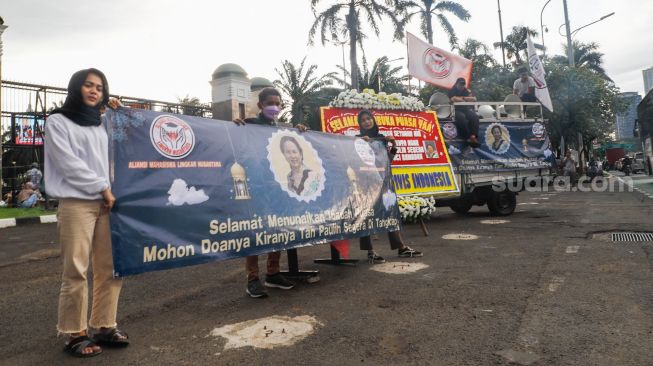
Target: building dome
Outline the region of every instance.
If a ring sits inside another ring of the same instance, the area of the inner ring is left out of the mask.
[[[244,169],[241,165],[236,162],[232,166],[230,170],[232,178],[236,178],[245,179],[246,177],[246,173]]]
[[[253,77],[251,80],[251,89],[252,91],[262,89],[266,87],[272,87],[274,86],[272,82],[271,83],[268,79],[261,77]]]
[[[214,79],[225,76],[230,75],[237,75],[247,77],[246,71],[240,66],[234,63],[227,63],[221,65],[213,72],[212,77]]]

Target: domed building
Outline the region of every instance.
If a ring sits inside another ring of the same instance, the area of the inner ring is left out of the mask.
[[[257,106],[258,100],[258,95],[263,88],[274,86],[268,79],[261,77],[248,78],[247,73],[242,67],[234,63],[228,63],[220,65],[213,73],[211,82],[209,82],[212,88],[212,100],[213,118],[216,119],[230,121],[237,118],[255,117],[260,112]]]

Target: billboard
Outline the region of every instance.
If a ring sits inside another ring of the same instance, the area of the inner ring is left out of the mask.
[[[382,134],[395,137],[397,152],[392,163],[392,178],[397,195],[425,195],[444,196],[457,194],[459,189],[435,112],[429,111],[422,112],[391,110],[371,110]],[[359,133],[357,118],[360,109],[322,107],[321,112],[322,130],[326,132],[354,136]]]

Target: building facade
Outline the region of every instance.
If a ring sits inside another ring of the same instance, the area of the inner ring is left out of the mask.
[[[625,100],[628,106],[625,112],[621,113],[616,116],[615,133],[617,140],[634,138],[635,121],[637,120],[637,107],[643,98],[636,92],[626,92],[620,94],[620,97]]]
[[[653,67],[648,68],[642,71],[643,75],[644,83],[644,94],[646,95],[649,91],[653,89]]]
[[[212,110],[214,119],[231,121],[237,118],[243,119],[249,117],[253,117],[257,115],[259,111],[257,104],[258,102],[258,95],[263,88],[273,86],[270,81],[261,77],[256,77],[249,79],[245,70],[237,64],[229,63],[219,66],[212,75],[212,80],[209,82],[212,88]]]

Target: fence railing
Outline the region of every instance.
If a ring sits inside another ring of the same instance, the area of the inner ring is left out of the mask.
[[[10,191],[14,198],[25,179],[24,173],[30,169],[32,162],[38,162],[43,170],[43,155],[42,134],[47,115],[54,109],[62,105],[67,95],[67,89],[65,88],[3,80],[1,93],[0,134],[2,141],[0,173],[0,200]],[[168,102],[149,99],[117,95],[110,95],[119,99],[125,106],[161,112],[165,112],[212,118],[212,111],[210,105],[206,104],[196,105]]]

